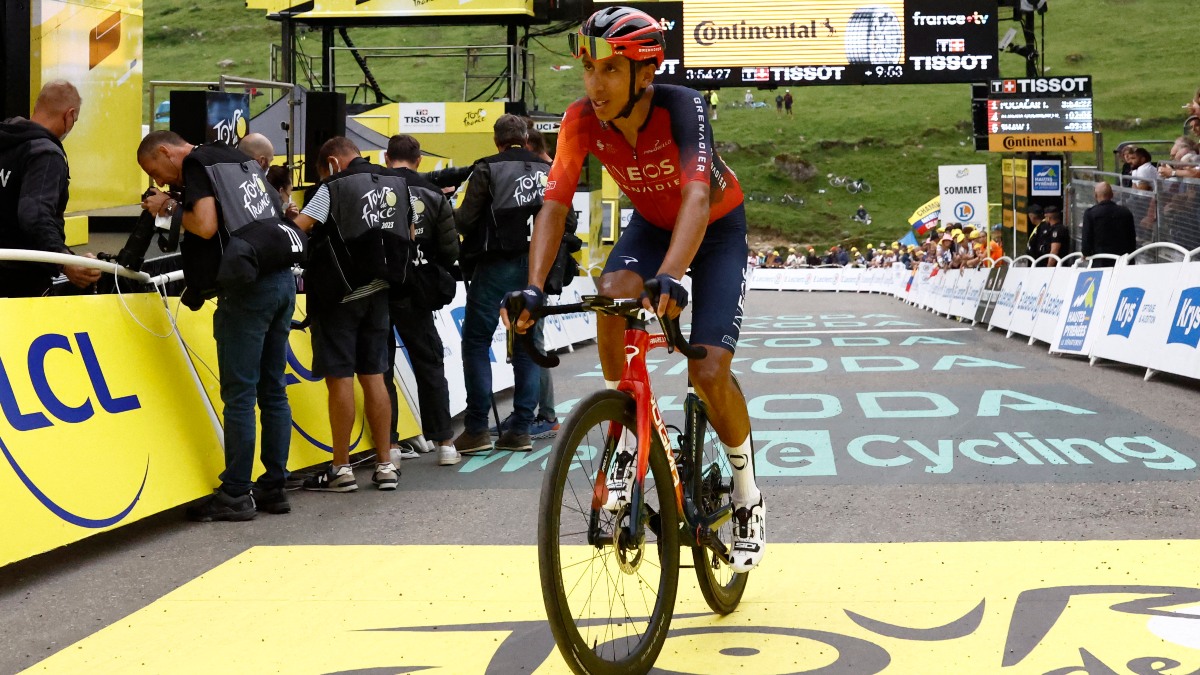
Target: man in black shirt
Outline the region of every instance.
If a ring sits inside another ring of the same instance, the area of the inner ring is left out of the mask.
[[[56,253],[73,253],[65,244],[64,214],[68,199],[69,177],[67,159],[62,143],[77,121],[81,104],[79,93],[71,83],[59,80],[46,84],[38,95],[30,120],[15,117],[0,122],[0,248],[23,249]],[[0,297],[37,297],[45,294],[59,270],[59,265],[0,261]],[[61,269],[73,285],[83,288],[99,280],[100,270],[67,265]]]
[[[1028,230],[1029,236],[1027,242],[1027,254],[1036,260],[1047,252],[1042,240],[1046,228],[1043,226],[1044,216],[1043,208],[1037,204],[1030,204],[1027,208],[1026,213],[1029,225]]]
[[[1136,234],[1133,214],[1129,209],[1114,202],[1111,184],[1102,181],[1096,184],[1094,190],[1096,204],[1085,211],[1082,226],[1082,253],[1086,259],[1096,254],[1112,254],[1121,255],[1133,252],[1136,247]],[[1101,259],[1094,262],[1093,267],[1113,267],[1116,261],[1109,259]]]
[[[406,288],[390,289],[388,306],[392,325],[408,352],[416,381],[423,436],[439,445],[439,465],[447,466],[459,463],[461,458],[453,445],[448,386],[445,378],[443,345],[434,322],[433,311],[415,306],[421,299],[410,298]],[[421,161],[420,143],[411,135],[398,135],[390,138],[385,157],[386,166],[405,179],[414,205],[414,238],[427,264],[438,265],[448,270],[454,266],[459,254],[459,237],[455,226],[452,206],[442,193],[441,189],[417,172]],[[398,397],[393,378],[387,378],[386,383],[392,403],[392,430],[394,436],[398,420]],[[395,360],[395,347],[393,333],[389,333],[389,359]],[[404,449],[401,458],[415,458],[416,452],[411,449]],[[400,439],[393,437],[393,446]]]
[[[222,142],[194,147],[172,131],[153,131],[138,147],[137,162],[156,184],[182,189],[181,205],[165,192],[152,191],[142,206],[155,215],[169,215],[181,207],[184,235],[181,246],[190,307],[197,310],[207,297],[218,297],[213,323],[223,407],[225,468],[220,477],[221,485],[211,496],[186,510],[189,520],[251,520],[260,511],[279,514],[291,511],[284,487],[291,435],[291,414],[286,391],[285,370],[288,338],[297,290],[290,264],[303,253],[303,235],[284,223],[278,192],[266,185],[256,162]],[[261,461],[266,470],[256,483],[251,483],[256,438],[255,403],[261,412]]]
[[[1062,222],[1061,209],[1053,204],[1045,208],[1045,222],[1043,226],[1044,232],[1041,243],[1043,254],[1051,254],[1058,257],[1047,259],[1042,266],[1052,267],[1057,266],[1059,260],[1069,254],[1071,248],[1070,233]]]

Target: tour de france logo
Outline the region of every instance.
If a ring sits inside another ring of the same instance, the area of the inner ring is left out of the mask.
[[[248,130],[247,121],[241,108],[235,109],[230,117],[221,120],[212,126],[216,140],[236,147],[240,141],[246,134]]]
[[[259,174],[253,174],[250,179],[242,182],[239,186],[243,194],[243,206],[253,219],[257,219],[265,213],[274,216],[275,210],[267,191],[266,185]]]
[[[517,204],[522,206],[541,202],[547,185],[547,176],[545,171],[539,171],[535,173],[522,175],[515,179],[516,184],[514,194]]]
[[[361,213],[363,222],[372,229],[389,229],[395,226],[396,209],[398,198],[394,190],[389,186],[383,186],[377,189],[366,192],[360,200]]]
[[[848,22],[845,37],[845,51],[848,62],[852,64],[869,64],[886,65],[901,64],[903,55],[902,31],[899,19],[893,10],[885,6],[866,6],[855,11]]]

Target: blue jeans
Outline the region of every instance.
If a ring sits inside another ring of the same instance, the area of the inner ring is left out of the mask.
[[[489,354],[495,329],[499,322],[500,303],[506,293],[525,288],[527,284],[528,256],[524,255],[518,258],[483,262],[476,267],[469,286],[462,330],[462,353],[467,404],[464,420],[465,430],[470,433],[486,432],[492,394],[492,380]],[[539,397],[539,368],[524,350],[516,350],[512,365],[514,373],[514,413],[510,427],[513,432],[520,434],[528,433]],[[495,356],[499,359],[505,358],[502,352]]]
[[[537,413],[542,419],[553,421],[557,419],[555,408],[555,397],[551,369],[545,368],[539,368],[540,374],[540,393]],[[544,338],[545,320],[541,319],[535,324],[533,337],[534,343],[539,352],[545,352]]]
[[[261,459],[266,471],[257,483],[264,488],[282,487],[285,481],[291,434],[291,413],[286,391],[285,371],[288,337],[295,303],[296,287],[291,269],[265,276],[250,284],[220,292],[214,317],[213,334],[216,341],[224,423],[225,468],[220,477],[223,491],[237,497],[250,491],[256,438],[255,403],[260,408],[262,428]]]

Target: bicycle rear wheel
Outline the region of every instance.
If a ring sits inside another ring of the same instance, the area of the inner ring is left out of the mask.
[[[582,675],[638,674],[650,671],[666,639],[675,602],[679,565],[679,521],[671,476],[661,444],[653,442],[643,493],[644,505],[637,517],[645,524],[645,541],[640,545],[622,540],[619,531],[631,515],[611,512],[601,507],[605,495],[593,495],[598,473],[609,474],[618,438],[609,432],[613,422],[630,429],[635,426],[634,400],[625,392],[603,391],[584,399],[561,430],[542,485],[538,530],[539,570],[548,620],[560,652],[573,672]]]
[[[706,408],[703,402],[691,393],[688,404],[698,406],[692,440],[696,445],[691,454],[694,468],[690,478],[701,514],[712,514],[731,504],[732,484],[732,471],[724,450],[715,432],[708,426]],[[736,573],[706,546],[694,546],[692,550],[694,565],[700,589],[708,605],[714,612],[724,615],[736,609],[744,592],[748,579],[748,573]],[[719,527],[714,529],[713,534],[729,551],[732,547],[733,522],[731,517]]]

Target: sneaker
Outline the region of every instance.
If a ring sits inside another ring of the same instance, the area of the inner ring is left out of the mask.
[[[499,436],[502,432],[507,430],[511,424],[513,414],[511,413],[503,419],[497,426],[493,426],[489,428],[488,433],[492,436]]]
[[[469,432],[464,430],[454,441],[453,444],[457,452],[461,454],[468,454],[492,449],[493,443],[488,432]]]
[[[636,472],[636,453],[627,447],[623,447],[616,452],[612,470],[606,482],[607,496],[603,508],[609,511],[616,511],[622,504],[628,504],[629,496]]]
[[[530,427],[529,433],[532,439],[542,439],[555,437],[560,428],[560,423],[557,419],[553,420],[548,420],[538,415],[533,421]]]
[[[402,443],[397,446],[393,446],[390,451],[390,458],[393,464],[398,464],[402,460],[416,459],[420,456],[416,449],[411,445],[406,443]]]
[[[347,492],[356,491],[358,487],[352,467],[348,465],[337,467],[331,465],[328,470],[322,471],[306,479],[303,484],[303,489],[314,491]]]
[[[392,462],[385,463],[377,463],[375,471],[372,477],[372,481],[380,491],[385,491],[395,490],[397,488],[400,472]]]
[[[737,573],[746,573],[755,568],[761,561],[765,552],[765,516],[766,510],[764,500],[760,494],[759,502],[748,508],[743,506],[735,508],[733,527],[733,543],[730,555],[732,570]]]
[[[442,466],[448,466],[458,464],[461,460],[461,456],[454,446],[445,446],[439,445],[438,450],[438,464]]]
[[[272,514],[286,514],[291,512],[291,506],[285,491],[284,487],[268,488],[263,488],[256,486],[252,489],[252,494],[256,508],[260,512],[266,512]]]
[[[495,449],[503,451],[523,452],[527,452],[532,450],[531,434],[519,434],[514,432],[510,429],[506,429],[495,443]]]
[[[237,497],[230,496],[218,487],[213,494],[186,508],[186,519],[195,522],[231,521],[246,521],[254,519],[257,515],[254,499],[250,493]]]

